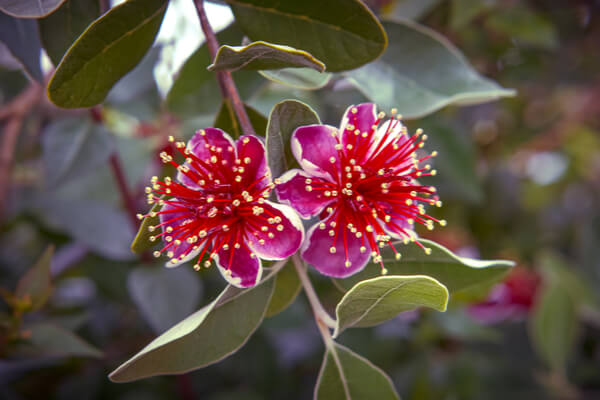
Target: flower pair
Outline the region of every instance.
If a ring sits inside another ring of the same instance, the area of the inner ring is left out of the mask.
[[[303,170],[290,170],[273,182],[266,160],[262,140],[252,136],[243,136],[235,142],[223,131],[212,128],[198,131],[188,144],[176,143],[176,147],[185,157],[185,162],[179,165],[168,154],[162,154],[163,161],[174,165],[178,171],[177,180],[153,178],[152,187],[148,189],[150,203],[157,202],[163,207],[157,213],[161,222],[150,230],[161,228],[161,232],[150,239],[162,238],[164,245],[155,255],[166,254],[170,259],[166,266],[175,266],[197,257],[196,270],[204,257],[206,267],[213,259],[227,281],[238,287],[248,287],[257,283],[261,276],[261,259],[285,259],[301,248],[301,256],[323,274],[336,277],[345,277],[362,270],[371,257],[385,272],[380,251],[386,244],[400,257],[390,240],[415,241],[414,224],[418,222],[432,229],[434,222],[445,223],[427,215],[424,209],[425,204],[441,205],[433,187],[421,185],[416,179],[436,172],[419,164],[436,153],[419,158],[415,155],[425,139],[420,130],[410,137],[399,118],[392,118],[380,124],[385,115],[377,113],[375,105],[368,103],[348,107],[339,129],[326,125],[302,126],[295,131],[291,140],[292,152]],[[309,228],[306,240],[299,214],[304,218],[318,216],[319,220]],[[281,205],[267,200],[274,186]]]

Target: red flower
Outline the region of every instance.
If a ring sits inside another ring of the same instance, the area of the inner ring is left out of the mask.
[[[152,180],[153,188],[147,188],[150,203],[158,202],[162,207],[159,212],[148,215],[160,215],[160,224],[150,227],[151,231],[162,230],[150,239],[162,238],[164,245],[162,249],[155,252],[155,256],[166,255],[170,258],[166,265],[170,268],[197,257],[196,269],[200,268],[200,262],[206,254],[205,266],[210,266],[212,258],[226,280],[235,286],[242,287],[254,286],[260,279],[262,271],[260,258],[273,260],[287,258],[297,250],[303,240],[304,232],[300,219],[290,207],[273,203],[267,200],[273,186],[269,169],[266,163],[264,147],[262,141],[253,136],[243,136],[235,142],[225,133],[219,129],[210,128],[198,131],[186,146],[183,142],[175,143],[176,147],[186,158],[185,163],[179,165],[165,152],[161,153],[162,160],[178,168],[177,180],[166,178],[160,182],[155,176]]]
[[[426,214],[424,208],[426,204],[441,205],[433,187],[420,184],[417,179],[424,176],[436,174],[426,165],[420,168],[419,164],[436,153],[418,159],[416,152],[423,144],[425,137],[420,130],[412,137],[407,135],[406,129],[397,117],[390,119],[377,127],[384,117],[383,113],[377,115],[375,104],[361,104],[347,109],[339,129],[325,125],[300,126],[293,134],[291,145],[293,153],[303,170],[290,170],[280,178],[276,191],[280,202],[292,205],[304,219],[318,214],[321,221],[312,226],[302,247],[302,257],[325,275],[343,277],[356,273],[365,266],[371,256],[374,262],[379,262],[385,274],[379,249],[386,243],[400,256],[390,241],[391,237],[408,243],[416,238],[413,228],[415,222],[433,229],[433,221],[446,224]]]

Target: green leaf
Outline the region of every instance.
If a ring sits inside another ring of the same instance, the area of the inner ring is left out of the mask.
[[[299,127],[305,125],[320,124],[320,119],[313,109],[307,105],[299,101],[293,100],[286,100],[275,105],[270,114],[267,128],[266,147],[268,164],[271,170],[273,177],[280,177],[285,171],[298,166],[297,162],[291,152],[290,143],[291,137],[294,131]]]
[[[421,248],[415,244],[403,245],[399,243],[393,243],[402,255],[401,260],[396,260],[394,252],[389,247],[382,250],[382,260],[390,275],[424,275],[434,278],[443,284],[451,294],[479,285],[492,283],[501,279],[515,263],[511,261],[501,260],[481,260],[459,257],[444,247],[434,242],[423,239],[418,239],[422,245],[432,250],[430,255],[426,255]],[[335,283],[344,290],[348,290],[361,281],[375,277],[380,276],[380,269],[368,264],[362,271],[346,279],[336,279]]]
[[[271,278],[252,288],[244,290],[229,286],[211,303],[185,319],[154,340],[137,354],[110,374],[109,378],[115,382],[127,382],[157,375],[182,373],[207,366],[217,362],[239,350],[261,323],[273,292],[274,282]]]
[[[479,75],[468,63],[464,57],[447,39],[430,29],[407,20],[406,21],[386,22],[384,26],[390,38],[389,48],[381,58],[370,64],[346,74],[352,84],[369,99],[384,109],[397,108],[405,118],[415,118],[424,116],[450,104],[472,104],[485,102],[508,96],[514,95],[514,91],[502,88],[494,82]]]
[[[66,0],[62,6],[49,16],[38,20],[38,24],[40,32],[41,40],[47,53],[54,65],[58,65],[60,61],[69,48],[92,22],[100,16],[99,1],[95,0]]]
[[[90,119],[72,117],[55,121],[46,127],[42,136],[43,160],[47,185],[52,187],[75,178],[83,176],[104,165],[114,150],[114,147],[111,134],[101,125],[94,124]]]
[[[36,262],[19,280],[15,292],[16,298],[21,300],[27,298],[30,303],[27,311],[35,311],[41,308],[47,301],[52,291],[51,280],[50,265],[54,250],[54,246],[49,246]]]
[[[15,17],[22,18],[37,18],[45,16],[56,10],[65,0],[0,0],[0,10]]]
[[[145,319],[157,334],[163,332],[192,313],[197,305],[201,294],[201,287],[199,279],[191,268],[183,266],[179,268],[166,268],[162,266],[154,267],[143,266],[133,269],[128,277],[127,284],[130,295]]]
[[[379,368],[366,359],[360,356],[342,345],[332,342],[327,348],[315,388],[314,400],[368,400],[375,399],[379,400],[400,399],[389,377]]]
[[[102,102],[115,83],[137,65],[151,46],[161,24],[168,2],[167,0],[129,0],[113,8],[92,24],[71,47],[60,63],[48,85],[48,97],[58,106],[68,108],[89,107]]]
[[[43,82],[43,75],[40,62],[41,42],[36,22],[32,20],[14,18],[4,13],[0,12],[0,41],[6,45],[10,52],[21,64],[28,75],[39,82]]]
[[[150,216],[144,217],[136,235],[130,246],[131,251],[139,254],[153,247],[157,243],[151,241],[150,237],[154,235],[149,230],[151,226],[155,226],[160,223],[159,216],[155,215],[154,217]],[[155,203],[148,214],[159,211],[162,207],[159,203]]]
[[[554,284],[544,289],[537,301],[530,323],[530,334],[534,347],[542,359],[551,367],[556,370],[564,369],[576,337],[578,324],[575,305],[568,291],[559,284]]]
[[[337,337],[343,330],[353,327],[365,327],[374,326],[393,318],[399,313],[423,306],[432,308],[439,311],[446,311],[449,293],[445,286],[436,280],[427,276],[383,276],[360,282],[347,292],[336,307],[337,322],[333,337]]]
[[[145,99],[153,97],[149,95],[153,90],[156,91],[156,83],[154,77],[154,68],[159,59],[161,48],[158,46],[153,46],[146,54],[138,65],[115,84],[110,91],[106,98],[106,103],[118,104],[120,109],[122,109],[134,100],[138,100],[138,104],[142,95]]]
[[[275,278],[275,285],[274,292],[266,312],[266,317],[271,317],[280,313],[289,307],[294,301],[300,292],[301,288],[301,283],[292,262],[290,261],[278,272]]]
[[[385,18],[404,18],[412,20],[418,20],[425,16],[440,3],[441,0],[397,0],[391,3],[393,5],[383,7],[389,9],[385,14]]]
[[[226,70],[235,71],[240,69],[257,70],[269,70],[274,69],[308,67],[323,73],[325,69],[325,65],[306,51],[296,49],[288,46],[259,41],[243,46],[234,46],[224,45],[219,48],[213,63],[206,68],[211,71]]]
[[[452,0],[450,19],[450,27],[454,30],[459,30],[481,14],[494,6],[494,0]]]
[[[229,99],[225,99],[221,104],[221,106],[213,124],[213,127],[221,129],[229,134],[235,139],[239,138],[242,134],[249,134],[242,132],[241,126]],[[253,127],[257,135],[264,136],[267,128],[267,121],[266,117],[252,107],[247,105],[244,105],[246,111]]]
[[[377,58],[385,50],[387,43],[386,34],[377,19],[360,0],[309,0],[289,2],[274,0],[225,0],[230,4],[236,20],[244,32],[254,41],[262,40],[286,45],[307,51],[326,65],[329,72],[335,72],[356,68]]]
[[[27,327],[31,334],[29,340],[37,350],[36,355],[40,355],[58,357],[102,357],[102,352],[73,333],[53,324],[47,323],[41,323]]]
[[[220,103],[214,100],[219,92],[219,87],[214,73],[206,69],[212,62],[207,46],[204,44],[189,57],[181,68],[167,96],[166,101],[167,108],[172,112],[181,116],[196,116],[200,114],[213,114],[218,111]],[[259,74],[253,71],[245,71],[241,70],[232,74],[242,99],[249,97],[264,81]],[[234,23],[217,34],[217,38],[220,43],[240,43],[244,35]]]
[[[260,74],[267,79],[276,83],[294,88],[306,90],[315,90],[324,87],[330,81],[332,74],[323,72],[319,72],[308,68],[284,68],[286,69],[267,71],[259,71]]]

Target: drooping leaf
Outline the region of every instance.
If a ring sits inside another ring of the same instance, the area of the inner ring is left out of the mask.
[[[360,282],[347,292],[336,307],[336,325],[334,337],[338,336],[343,330],[353,327],[367,327],[376,325],[393,318],[399,313],[421,307],[428,307],[442,312],[446,310],[449,293],[445,286],[436,280],[427,276],[384,276],[367,280]]]
[[[225,289],[217,299],[182,321],[154,340],[137,354],[110,374],[109,378],[115,382],[127,382],[157,375],[182,373],[207,366],[219,361],[239,350],[262,322],[273,291],[274,283],[273,279],[268,279],[253,288],[242,290],[230,286]]]
[[[53,324],[47,323],[40,323],[26,327],[31,333],[29,340],[36,350],[36,355],[40,355],[58,357],[102,357],[102,352],[73,333]]]
[[[357,0],[330,0],[325,2],[318,0],[308,0],[293,2],[285,2],[274,0],[226,0],[230,5],[237,22],[245,33],[254,41],[264,41],[282,44],[307,51],[326,65],[328,71],[335,72],[356,68],[377,58],[384,50],[387,44],[387,38],[383,29],[377,19],[363,3]]]
[[[35,311],[41,308],[47,301],[52,291],[50,269],[50,265],[54,250],[54,246],[49,246],[32,267],[22,276],[17,285],[15,292],[16,299],[23,299],[28,298],[30,302],[29,311]]]
[[[168,110],[181,116],[191,115],[210,114],[216,113],[220,105],[220,101],[216,99],[216,94],[220,92],[215,73],[207,70],[212,61],[207,46],[204,44],[189,57],[181,68],[167,96],[166,103]],[[257,72],[240,70],[232,74],[242,99],[248,98],[264,81]],[[217,34],[218,43],[229,44],[238,44],[242,42],[243,34],[236,25],[233,24]]]
[[[129,0],[113,8],[88,27],[63,58],[48,85],[48,96],[58,106],[68,108],[88,107],[101,103],[115,83],[138,64],[152,44],[160,26],[168,3],[168,0]]]
[[[384,109],[396,108],[406,118],[417,118],[431,113],[450,104],[472,104],[485,102],[508,96],[514,95],[514,91],[502,88],[494,82],[479,75],[468,63],[462,54],[446,39],[430,29],[407,20],[401,21],[385,22],[384,26],[391,40],[388,49],[381,58],[368,65],[347,73],[349,80],[369,99]]]
[[[54,121],[46,127],[42,136],[43,158],[46,179],[49,187],[57,186],[63,182],[82,176],[104,165],[114,150],[114,144],[110,133],[101,125],[93,124],[90,119],[72,117]]]
[[[278,272],[275,278],[275,285],[273,294],[266,312],[266,317],[271,317],[276,315],[283,311],[294,302],[301,290],[301,283],[294,267],[290,261]]]
[[[315,388],[314,400],[368,400],[372,399],[385,400],[396,400],[400,399],[389,377],[379,368],[366,359],[360,356],[342,345],[332,342],[327,348]]]
[[[544,289],[537,301],[530,323],[530,333],[532,342],[540,357],[553,369],[560,370],[564,368],[572,349],[577,334],[578,324],[575,305],[568,291],[559,284],[553,284]]]
[[[325,71],[325,65],[306,51],[296,49],[289,46],[281,45],[260,41],[243,46],[234,46],[224,45],[219,48],[212,65],[208,65],[208,70],[212,71],[223,70],[235,71],[240,69],[257,70],[270,70],[274,69],[308,67],[320,72]]]
[[[260,75],[273,82],[286,86],[298,89],[309,90],[316,90],[321,88],[328,84],[332,76],[332,74],[325,72],[320,72],[306,68],[286,68],[281,70],[259,71]]]
[[[213,127],[221,129],[231,135],[234,139],[239,137],[244,134],[249,134],[246,132],[242,132],[242,128],[229,99],[225,99],[221,104],[221,106],[213,124]],[[267,128],[267,121],[266,117],[252,107],[244,104],[244,107],[252,125],[257,135],[264,136]]]
[[[66,0],[57,10],[47,17],[38,20],[39,29],[42,43],[47,53],[54,65],[58,65],[60,61],[69,48],[92,22],[100,16],[99,1],[95,0]]]
[[[145,319],[157,334],[163,332],[192,313],[197,305],[201,294],[201,287],[200,282],[191,268],[184,266],[180,268],[168,269],[161,266],[154,268],[143,266],[132,270],[128,277],[127,284],[130,295]]]
[[[158,225],[160,222],[158,215],[153,216],[149,215],[151,216],[144,217],[136,235],[130,246],[131,250],[135,253],[142,253],[147,250],[154,246],[157,242],[151,242],[150,237],[157,233],[150,232],[150,227]],[[151,214],[159,211],[162,207],[159,203],[155,203],[148,214]]]
[[[273,177],[278,177],[288,170],[297,166],[297,162],[292,154],[290,146],[290,140],[295,129],[303,125],[320,124],[320,120],[317,114],[307,105],[299,101],[293,100],[286,100],[275,105],[271,111],[267,128],[266,144],[268,164],[271,169]]]
[[[0,0],[0,10],[15,17],[22,18],[37,18],[45,16],[56,10],[65,0]]]
[[[39,82],[43,82],[43,75],[40,62],[41,43],[37,23],[33,20],[14,18],[0,11],[0,41],[6,45],[10,52],[20,63],[28,75]]]
[[[445,286],[451,294],[479,285],[492,283],[501,279],[515,263],[511,261],[501,260],[478,260],[458,256],[439,244],[425,239],[418,239],[422,245],[432,250],[430,255],[425,254],[423,250],[415,244],[404,245],[400,243],[394,244],[402,256],[400,260],[396,259],[395,254],[391,249],[387,248],[382,249],[382,260],[390,275],[424,275],[434,278]],[[341,289],[348,290],[361,281],[379,276],[380,268],[368,264],[362,271],[348,278],[334,280]]]

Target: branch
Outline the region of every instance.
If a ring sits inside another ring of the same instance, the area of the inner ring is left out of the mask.
[[[234,110],[240,123],[243,133],[248,134],[256,135],[245,109],[244,105],[240,97],[234,82],[230,71],[217,71],[217,76],[223,99],[230,99]],[[214,60],[218,50],[219,44],[215,34],[209,22],[204,9],[204,0],[195,0],[194,2],[201,26],[205,36],[211,59]]]

